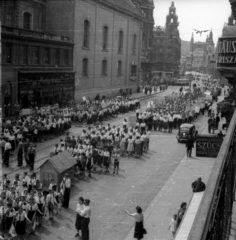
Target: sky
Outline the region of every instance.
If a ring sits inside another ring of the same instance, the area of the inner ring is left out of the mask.
[[[176,14],[178,15],[179,29],[181,39],[184,40],[190,41],[193,29],[202,30],[208,30],[212,29],[215,45],[217,42],[219,37],[221,37],[224,24],[228,22],[228,18],[231,13],[231,8],[229,0],[175,0],[174,2],[176,9]],[[169,12],[169,8],[173,0],[154,0],[155,7],[154,12],[155,26],[165,26],[166,16]],[[205,41],[208,33],[203,33],[201,37],[199,34],[194,34],[194,41]]]

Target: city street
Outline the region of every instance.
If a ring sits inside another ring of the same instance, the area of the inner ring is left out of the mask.
[[[62,213],[57,214],[53,222],[45,219],[44,225],[36,230],[36,235],[26,238],[39,240],[46,239],[54,240],[59,239],[73,239],[76,232],[74,226],[76,214],[75,213],[75,207],[80,196],[91,199],[92,213],[90,227],[91,239],[102,240],[123,240],[132,228],[135,221],[125,214],[125,208],[134,213],[136,205],[141,206],[144,211],[148,208],[153,200],[163,187],[168,179],[178,166],[180,162],[186,154],[185,144],[180,144],[176,141],[176,137],[177,130],[174,130],[172,134],[163,132],[152,132],[150,140],[150,150],[140,159],[132,157],[128,158],[122,158],[120,164],[120,171],[119,175],[115,175],[102,173],[93,173],[91,179],[76,182],[73,187],[71,196],[70,207],[68,210],[62,209]],[[36,167],[44,161],[46,156],[49,154],[55,143],[61,138],[47,142],[38,144],[38,152],[37,157],[40,161],[37,161]],[[203,130],[206,125],[206,117],[201,116],[194,122],[199,132]],[[177,87],[170,87],[166,92],[151,97],[159,99],[175,91],[179,91]],[[112,121],[113,124],[118,125],[122,123],[124,117],[130,115],[130,113],[125,116],[119,115],[119,118]],[[76,135],[82,130],[74,127],[69,131]],[[27,169],[14,170],[12,174],[21,173]],[[147,100],[143,100],[141,106],[145,106]],[[164,226],[165,230],[169,226]]]

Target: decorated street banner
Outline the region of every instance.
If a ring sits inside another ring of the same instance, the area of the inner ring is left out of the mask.
[[[200,107],[199,106],[195,106],[195,113],[199,113],[200,111]]]
[[[128,118],[129,123],[129,127],[135,127],[136,123],[136,116],[129,116],[129,120]]]
[[[107,108],[109,105],[109,103],[101,103],[102,107],[103,108]]]

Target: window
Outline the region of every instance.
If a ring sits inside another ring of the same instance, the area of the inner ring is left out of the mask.
[[[133,37],[133,51],[132,49],[134,55],[136,52],[137,38],[136,34],[134,34]]]
[[[64,65],[69,65],[69,50],[68,49],[64,49]]]
[[[30,13],[26,12],[25,12],[23,16],[23,29],[30,30],[31,28],[31,21],[32,15]]]
[[[22,45],[21,48],[21,59],[20,60],[21,64],[28,64],[28,47],[24,45]]]
[[[6,15],[5,24],[7,26],[12,26],[13,24],[13,8],[11,7],[7,7],[6,11]]]
[[[54,49],[54,61],[55,65],[60,65],[60,49]]]
[[[117,75],[120,76],[122,75],[122,61],[120,60],[119,59],[118,64]]]
[[[121,53],[123,52],[123,31],[121,31],[123,30],[119,31],[119,41],[118,52]]]
[[[102,76],[107,76],[107,60],[104,59],[102,62]]]
[[[32,64],[39,64],[39,47],[35,47],[37,46],[33,47],[32,48]]]
[[[51,182],[51,179],[54,179],[54,174],[52,173],[48,173],[44,172],[43,176],[43,180],[44,186],[49,186]]]
[[[108,28],[109,27],[105,26],[103,28],[103,50],[107,50],[108,40]]]
[[[83,76],[88,76],[88,59],[86,58],[84,58],[83,61],[82,75]]]
[[[131,65],[131,76],[136,76],[137,74],[137,65]]]
[[[44,48],[43,53],[43,64],[47,64],[46,65],[50,64],[50,48]]]
[[[13,44],[11,43],[7,43],[5,44],[4,55],[5,63],[12,63],[12,58],[13,48]]]
[[[88,48],[89,48],[89,34],[90,24],[88,20],[85,20],[84,23],[84,38],[83,47]]]

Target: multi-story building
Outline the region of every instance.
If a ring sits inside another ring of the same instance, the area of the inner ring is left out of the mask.
[[[154,58],[155,61],[152,72],[154,76],[163,78],[165,77],[170,78],[179,76],[179,72],[181,53],[181,40],[179,34],[178,25],[179,27],[178,17],[176,13],[176,9],[173,2],[172,3],[169,9],[169,13],[166,17],[166,26],[164,27],[159,26],[155,27],[153,44]]]
[[[76,84],[75,99],[80,100],[82,96],[93,96],[97,94],[103,95],[116,92],[121,88],[134,88],[136,91],[140,79],[141,57],[142,33],[142,28],[145,15],[138,5],[133,4],[130,0],[101,0],[97,1],[93,0],[48,0],[47,7],[47,11],[54,14],[48,15],[47,22],[47,28],[56,34],[59,32],[62,34],[74,39],[75,44],[74,49],[74,65]],[[61,20],[63,15],[63,22]]]
[[[155,7],[153,1],[154,0],[132,0],[132,2],[144,12],[145,16],[145,18],[143,22],[142,39],[142,44],[141,65],[141,71],[142,71],[141,75],[142,75],[141,79],[143,84],[146,84],[151,82],[152,76],[153,60],[153,35],[154,23],[153,12]]]
[[[14,114],[15,107],[19,102],[22,108],[27,108],[33,106],[39,106],[57,103],[61,105],[73,99],[74,93],[73,51],[74,44],[71,38],[61,36],[61,32],[57,32],[57,35],[48,32],[46,25],[47,12],[46,9],[46,0],[36,0],[26,1],[22,0],[14,1],[3,0],[0,2],[1,20],[1,30],[2,52],[1,97],[4,115],[9,115]]]
[[[212,74],[213,70],[211,70],[215,68],[215,51],[212,31],[209,32],[211,33],[207,37],[205,42],[201,42],[199,41],[195,42],[193,34],[192,35],[190,43],[190,65],[188,61],[188,69],[186,70],[198,71],[210,74]]]

